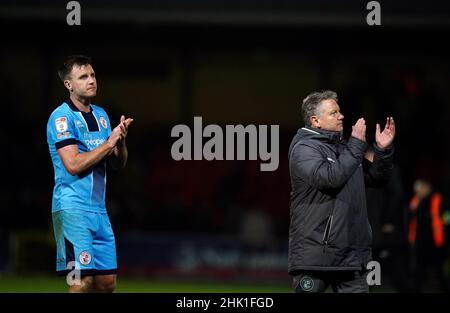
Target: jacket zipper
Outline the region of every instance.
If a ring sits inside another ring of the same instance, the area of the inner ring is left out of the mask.
[[[332,223],[333,219],[333,215],[330,215],[328,218],[324,233],[323,238],[323,243],[325,246],[328,245],[329,235],[330,237]]]

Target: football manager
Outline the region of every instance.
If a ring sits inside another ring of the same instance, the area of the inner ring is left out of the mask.
[[[363,158],[369,146],[366,142],[366,121],[360,117],[353,126],[351,135],[347,142],[343,138],[343,122],[344,116],[340,111],[337,94],[331,90],[310,93],[303,101],[302,110],[305,126],[299,129],[292,141],[289,150],[289,167],[291,183],[289,245],[289,272],[293,277],[293,291],[298,293],[311,292],[324,292],[330,285],[334,292],[368,293],[369,289],[367,281],[367,264],[371,259],[371,228],[367,215],[365,188],[382,186],[389,178],[393,165],[393,142],[395,135],[395,124],[392,117],[388,117],[383,130],[376,123],[373,163]]]

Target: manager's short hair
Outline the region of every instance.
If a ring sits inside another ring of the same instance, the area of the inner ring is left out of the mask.
[[[325,90],[323,91],[310,93],[302,102],[302,113],[305,125],[307,126],[311,126],[310,118],[315,115],[316,116],[320,116],[320,105],[322,101],[332,99],[338,102],[337,93],[331,90]]]
[[[80,66],[91,65],[92,65],[92,58],[87,56],[81,55],[71,55],[67,57],[66,57],[63,63],[59,69],[58,70],[58,76],[64,84],[64,80],[68,79],[69,75],[71,72],[74,65]]]

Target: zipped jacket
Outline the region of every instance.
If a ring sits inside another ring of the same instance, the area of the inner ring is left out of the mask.
[[[371,246],[372,234],[367,215],[365,188],[381,186],[387,182],[393,167],[393,147],[382,150],[374,144],[374,160],[363,164],[363,159],[369,144],[351,136],[347,143],[340,132],[325,131],[320,129],[303,127],[295,134],[289,149],[289,167],[291,182],[288,269],[291,274],[301,270],[359,270],[371,260]]]

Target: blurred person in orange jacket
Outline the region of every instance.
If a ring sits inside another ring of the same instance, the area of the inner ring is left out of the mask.
[[[444,247],[445,243],[444,224],[442,208],[442,194],[433,190],[432,183],[424,179],[417,179],[414,183],[414,195],[410,202],[409,209],[409,225],[408,240],[412,250],[414,279],[416,292],[421,292],[425,290],[424,286],[427,282],[430,270],[435,274],[434,281],[436,281],[440,290],[445,292],[448,291],[448,285],[445,279],[443,268],[445,257],[445,251]]]

